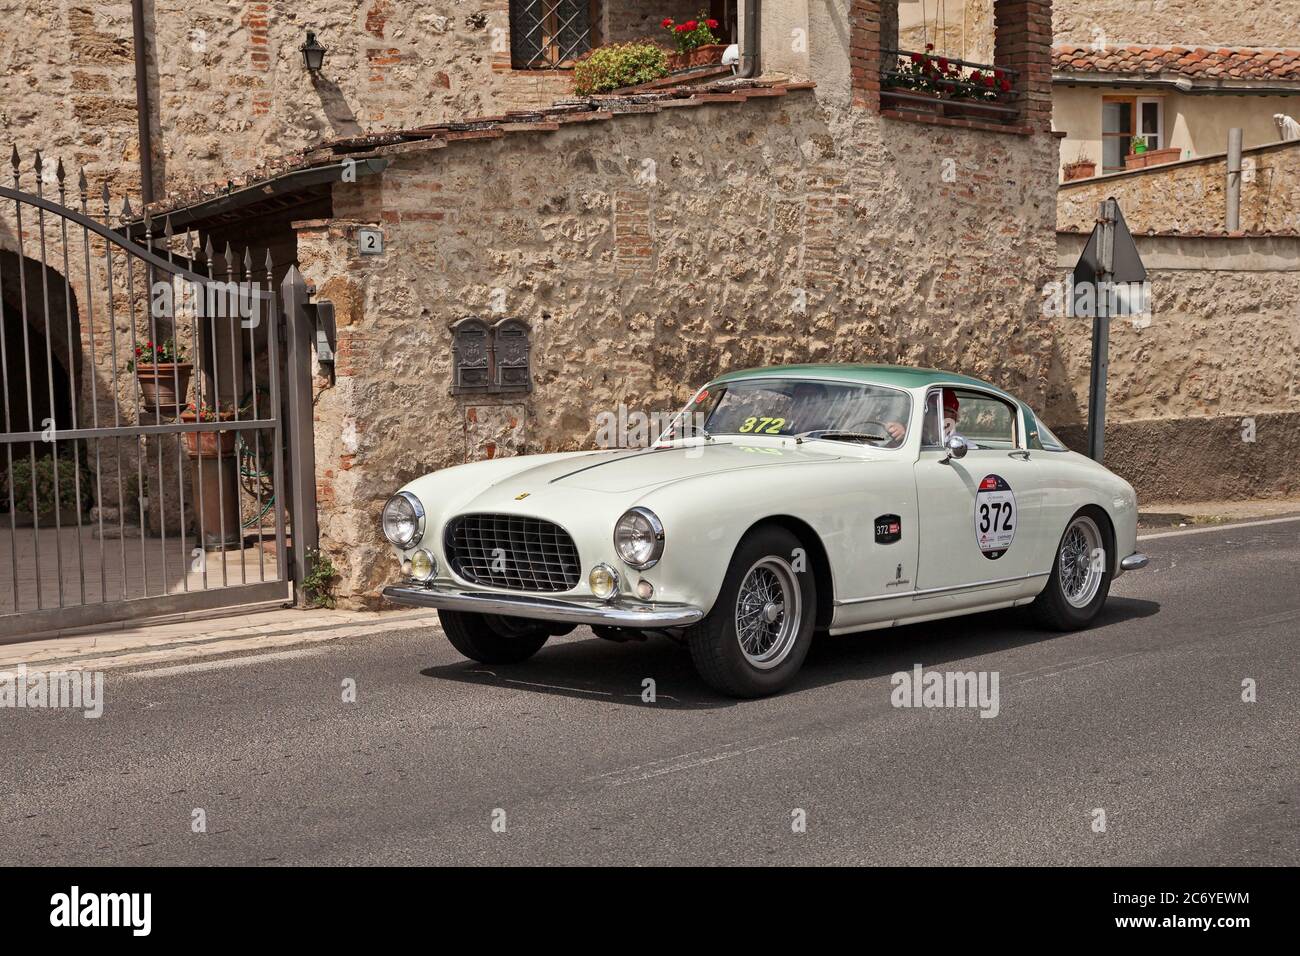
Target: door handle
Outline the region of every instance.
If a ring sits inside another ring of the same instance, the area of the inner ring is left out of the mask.
[[[1008,457],[1021,457],[1026,461],[1030,461],[1030,452],[1027,450],[1017,450],[1008,453]]]

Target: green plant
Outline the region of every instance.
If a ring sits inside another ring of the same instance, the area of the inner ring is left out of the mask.
[[[1135,154],[1143,154],[1148,151],[1149,147],[1145,136],[1138,136],[1134,138],[1132,145],[1132,152]]]
[[[308,570],[303,582],[303,589],[308,605],[314,608],[334,608],[336,603],[332,592],[338,573],[330,558],[318,549],[308,549],[306,554]]]
[[[645,43],[627,43],[599,47],[584,55],[575,65],[574,74],[575,92],[581,95],[605,92],[629,86],[636,86],[668,75],[667,52],[656,45]]]
[[[159,364],[182,363],[186,361],[187,355],[183,346],[174,339],[167,339],[156,344],[149,339],[142,345],[137,345],[134,350],[134,357],[128,361],[127,366],[129,370],[134,370],[137,365],[144,366],[151,366]]]
[[[36,460],[34,473],[30,458],[15,458],[10,474],[0,473],[0,507],[7,511],[9,507],[10,483],[11,481],[15,509],[20,512],[30,511],[33,495],[33,473],[35,477],[35,491],[38,516],[53,515],[55,510],[56,488],[54,461],[52,457],[43,457]],[[59,509],[76,508],[91,502],[90,477],[86,468],[80,468],[81,480],[80,496],[78,496],[77,475],[78,470],[72,460],[63,457],[58,464],[57,497]]]
[[[711,31],[719,26],[718,20],[708,18],[702,11],[697,17],[678,24],[671,18],[666,18],[661,21],[661,27],[671,34],[679,53],[687,53],[701,46],[718,42],[717,38]]]

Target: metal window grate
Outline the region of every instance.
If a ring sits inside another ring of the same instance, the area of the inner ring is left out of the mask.
[[[592,28],[590,0],[511,0],[510,13],[512,66],[517,69],[553,69],[568,65],[592,47]]]
[[[577,586],[581,567],[576,547],[568,532],[552,522],[524,516],[500,514],[470,514],[456,517],[449,523],[445,536],[445,548],[453,569],[464,579],[478,584],[510,590],[552,592],[567,591]]]

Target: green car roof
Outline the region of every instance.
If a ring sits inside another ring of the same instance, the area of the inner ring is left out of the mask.
[[[877,384],[902,388],[919,388],[938,383],[963,384],[985,388],[1014,400],[1012,396],[991,383],[968,376],[941,370],[906,366],[837,363],[761,367],[728,372],[714,379],[714,383],[726,383],[744,380],[776,377],[842,380],[847,382]]]

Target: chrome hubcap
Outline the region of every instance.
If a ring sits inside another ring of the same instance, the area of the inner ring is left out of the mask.
[[[735,606],[735,629],[742,652],[748,662],[759,669],[770,669],[780,664],[789,654],[798,636],[801,620],[801,594],[795,573],[790,564],[777,556],[768,556],[755,563],[742,579]]]
[[[1080,608],[1086,607],[1095,597],[1101,584],[1106,563],[1101,534],[1094,520],[1084,515],[1075,519],[1066,530],[1061,543],[1058,559],[1059,583],[1062,595],[1070,605]],[[1094,560],[1094,555],[1098,555],[1100,560]]]

